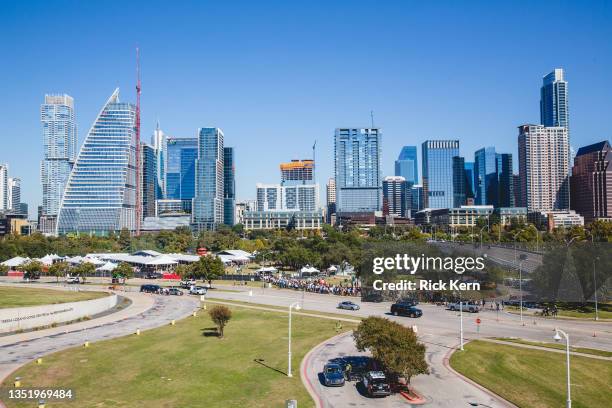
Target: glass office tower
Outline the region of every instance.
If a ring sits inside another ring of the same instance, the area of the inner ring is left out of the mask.
[[[541,120],[542,125],[548,127],[564,127],[569,129],[568,87],[567,83],[564,79],[564,72],[562,68],[558,68],[543,77],[543,84],[541,88],[541,98],[540,102]]]
[[[224,221],[223,223],[231,226],[235,224],[235,201],[236,197],[235,192],[235,174],[234,151],[234,147],[224,147]]]
[[[142,170],[141,179],[142,213],[143,217],[155,217],[155,209],[156,191],[158,187],[157,170],[157,153],[154,147],[144,143],[141,143],[141,158]]]
[[[475,153],[474,172],[475,170],[475,205],[495,205],[497,185],[496,186],[497,172],[497,155],[494,147],[488,147],[477,150]]]
[[[77,155],[77,130],[74,109],[74,101],[71,96],[65,94],[61,95],[45,95],[45,100],[40,109],[43,132],[43,160],[41,164],[41,169],[43,209],[43,214],[47,216],[57,216],[64,190]]]
[[[427,140],[422,145],[423,191],[423,202],[424,208],[452,208],[454,203],[453,176],[453,157],[459,156],[459,140]]]
[[[119,102],[119,90],[117,88],[105,104],[92,126],[85,140],[68,180],[59,212],[57,224],[57,233],[62,234],[77,232],[97,234],[106,234],[110,231],[119,231],[124,228],[132,231],[135,227],[135,187],[136,183],[135,154],[135,124],[136,110],[133,104]]]
[[[195,230],[212,230],[216,229],[218,225],[224,223],[224,135],[220,128],[200,128],[198,140],[198,157],[196,161],[196,188],[192,211],[192,222]]]
[[[168,137],[166,140],[166,164],[165,187],[166,192],[165,199],[181,199],[184,203],[184,208],[189,209],[191,202],[195,195],[196,160],[198,156],[198,138],[180,138]]]
[[[453,159],[453,207],[458,208],[467,203],[467,175],[465,169],[465,158],[456,155]]]
[[[335,132],[334,155],[336,190],[336,212],[370,212],[382,210],[382,179],[380,169],[380,146],[381,130],[377,128],[337,128]]]
[[[475,195],[475,173],[474,169],[475,163],[473,162],[465,162],[465,170],[467,182],[466,191],[468,199],[474,199]]]
[[[404,146],[401,151],[398,158],[395,162],[395,176],[399,176],[403,177],[408,183],[417,184],[418,182],[418,173],[417,150],[417,146]]]

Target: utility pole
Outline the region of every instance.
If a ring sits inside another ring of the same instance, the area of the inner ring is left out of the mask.
[[[142,173],[141,152],[140,129],[140,103],[141,89],[140,66],[140,58],[139,49],[137,46],[136,51],[136,72],[137,76],[136,91],[136,114],[135,127],[136,149],[136,191],[135,198],[136,196],[135,211],[135,235],[140,236],[142,213],[142,202],[141,179]]]

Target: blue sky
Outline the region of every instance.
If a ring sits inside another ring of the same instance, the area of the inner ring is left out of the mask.
[[[516,153],[517,125],[539,121],[539,90],[542,76],[556,67],[564,67],[569,82],[571,145],[577,147],[610,138],[612,83],[612,2],[492,1],[448,2],[402,1],[152,2],[65,1],[23,2],[0,0],[0,96],[0,163],[9,163],[11,175],[22,177],[23,199],[31,205],[31,215],[41,200],[39,165],[43,152],[39,108],[45,93],[68,93],[75,98],[80,143],[102,105],[116,86],[121,88],[123,101],[135,101],[134,46],[141,47],[142,81],[142,137],[148,140],[158,118],[166,133],[180,137],[194,137],[199,126],[218,126],[224,130],[226,145],[236,147],[237,189],[239,199],[254,197],[255,182],[279,182],[278,163],[292,158],[310,157],[312,143],[317,140],[318,179],[322,183],[333,174],[333,132],[336,127],[370,125],[370,109],[375,111],[375,124],[383,128],[383,174],[393,174],[393,162],[404,144],[421,144],[425,139],[458,138],[467,161],[473,159],[473,152],[484,145],[495,145],[498,151]]]

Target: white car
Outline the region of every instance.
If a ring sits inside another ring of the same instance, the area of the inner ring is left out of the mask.
[[[80,284],[80,278],[77,276],[73,276],[75,277],[68,276],[66,279],[66,283],[69,284]]]
[[[466,312],[475,313],[479,312],[480,308],[479,305],[476,304],[472,302],[463,302],[460,308],[460,302],[456,302],[454,303],[449,303],[448,306],[448,310],[455,311],[459,311],[461,307],[461,309]]]
[[[205,295],[207,292],[207,288],[206,288],[202,286],[192,286],[189,291],[189,294],[196,295]]]

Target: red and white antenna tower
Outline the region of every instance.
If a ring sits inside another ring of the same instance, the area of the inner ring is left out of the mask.
[[[138,236],[140,235],[142,215],[142,199],[141,182],[142,172],[141,153],[140,130],[140,102],[141,90],[140,67],[140,58],[139,49],[137,46],[136,51],[136,72],[137,76],[136,91],[136,122],[135,126],[136,146],[136,199],[135,208],[136,212],[135,227],[135,235]]]

